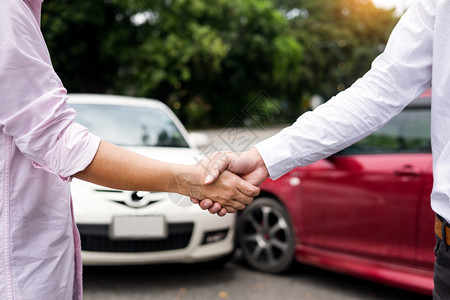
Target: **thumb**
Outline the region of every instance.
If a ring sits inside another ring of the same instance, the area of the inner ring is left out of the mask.
[[[214,182],[218,177],[220,173],[219,172],[218,170],[212,170],[206,177],[204,183],[205,184],[210,184]]]
[[[216,180],[223,171],[227,169],[231,161],[230,153],[228,152],[217,152],[211,160],[209,164],[208,163],[207,175],[204,181],[204,184],[210,184],[216,181]]]

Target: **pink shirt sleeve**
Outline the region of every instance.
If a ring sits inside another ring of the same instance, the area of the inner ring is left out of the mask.
[[[66,102],[68,98],[62,83],[52,67],[50,57],[37,20],[29,6],[24,1],[6,1],[2,5],[11,6],[7,9],[3,9],[0,16],[0,128],[4,133],[13,137],[15,144],[25,156],[29,158],[35,167],[43,168],[58,175],[62,180],[69,180],[70,176],[84,169],[92,160],[98,148],[100,139],[88,132],[86,128],[74,122],[75,111],[67,106]]]

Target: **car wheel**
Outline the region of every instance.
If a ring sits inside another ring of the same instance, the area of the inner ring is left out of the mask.
[[[285,209],[279,202],[272,198],[262,197],[254,200],[238,217],[236,228],[237,245],[241,248],[243,259],[249,266],[257,270],[272,273],[279,273],[288,269],[292,264],[294,256],[294,245],[295,243],[291,224],[289,216]]]

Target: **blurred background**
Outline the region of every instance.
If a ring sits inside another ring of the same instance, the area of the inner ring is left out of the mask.
[[[348,87],[369,69],[372,60],[383,51],[390,32],[411,1],[329,0],[106,0],[99,1],[54,0],[43,3],[42,29],[50,51],[54,67],[70,93],[102,93],[154,98],[165,102],[189,129],[224,126],[262,91],[278,104],[283,113],[275,121],[279,123],[291,122],[309,108],[310,99],[325,100]]]

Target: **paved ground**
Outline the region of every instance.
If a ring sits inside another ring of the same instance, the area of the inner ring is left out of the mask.
[[[274,275],[256,272],[243,266],[238,255],[222,268],[211,268],[206,265],[184,265],[180,264],[152,266],[104,267],[86,267],[84,280],[85,292],[84,300],[117,300],[121,299],[132,300],[150,299],[165,300],[212,300],[216,299],[241,300],[357,300],[431,300],[431,298],[367,281],[303,265],[297,264],[288,273],[281,275]]]

